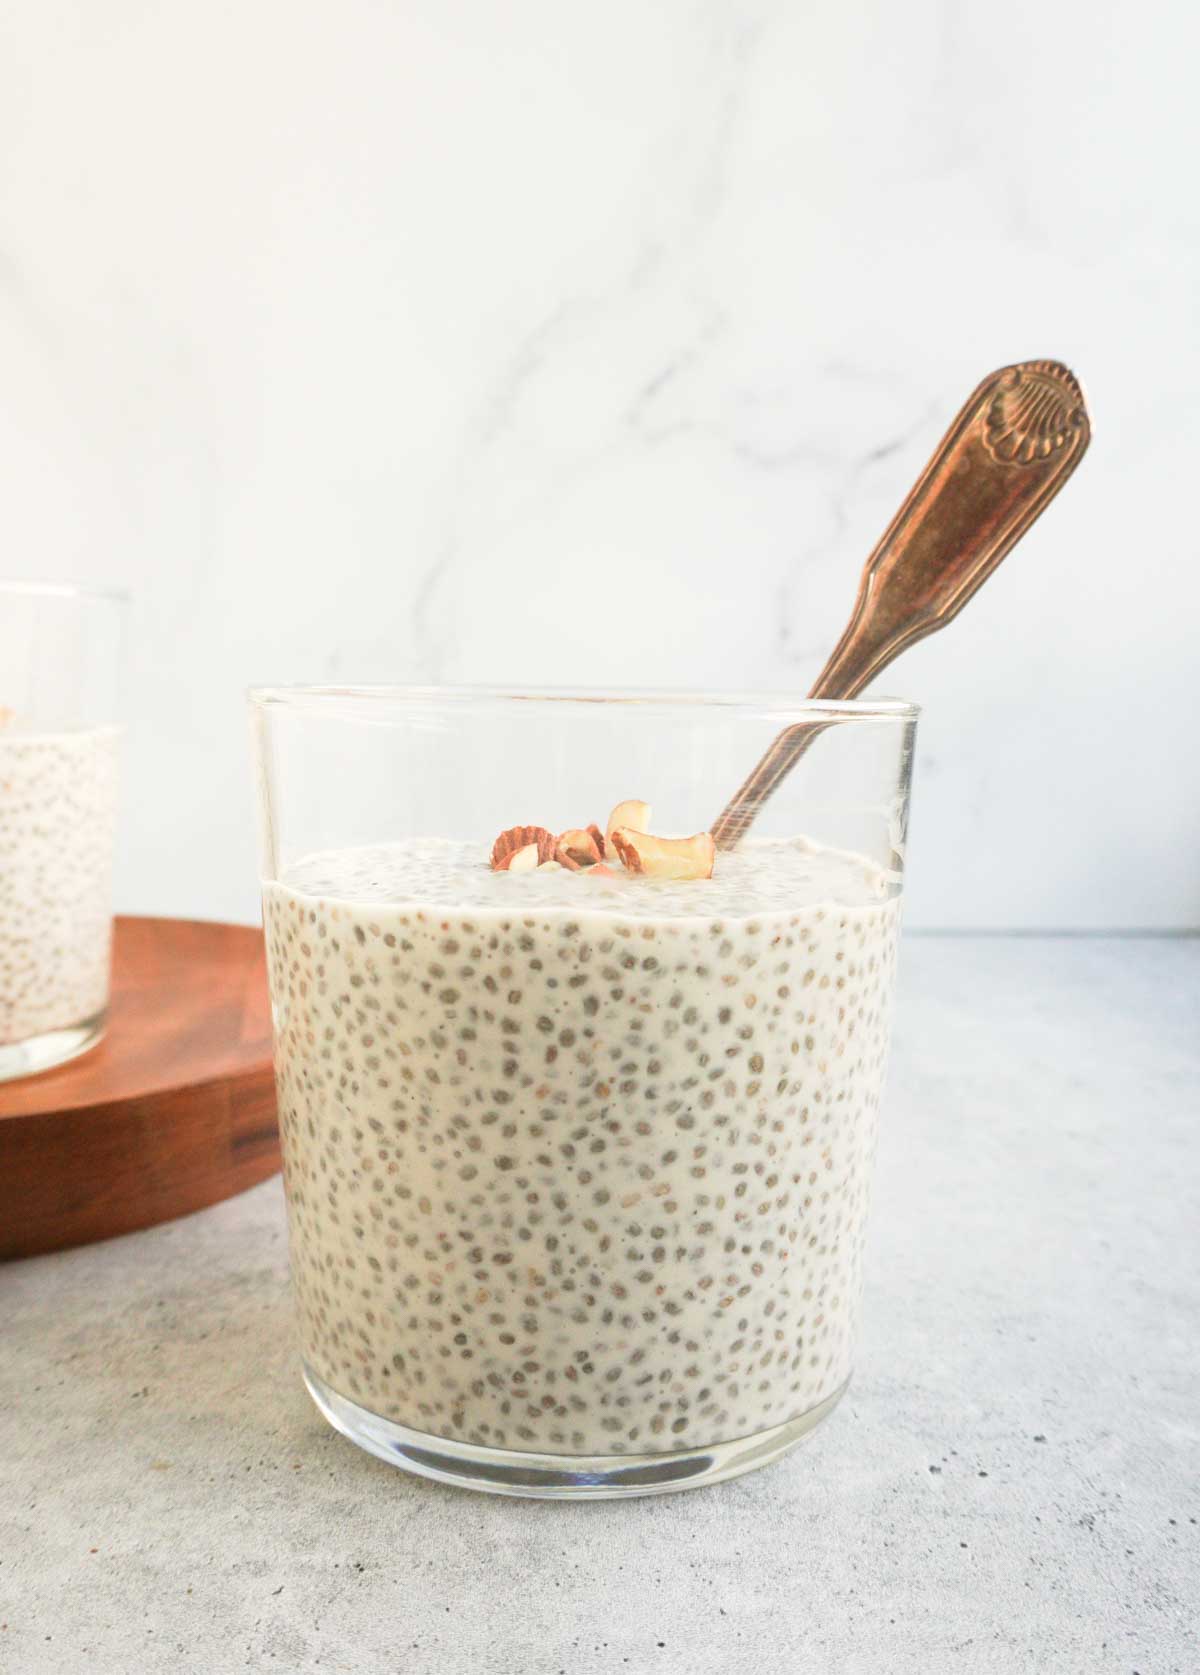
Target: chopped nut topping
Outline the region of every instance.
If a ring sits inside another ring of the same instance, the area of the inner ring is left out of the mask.
[[[539,849],[535,842],[511,853],[506,862],[498,870],[506,870],[512,873],[521,873],[540,869],[538,859]]]
[[[619,802],[610,814],[606,830],[604,849],[606,859],[617,859],[618,855],[612,841],[614,831],[619,828],[625,828],[637,832],[648,831],[651,812],[650,805],[637,799]]]
[[[716,845],[708,832],[681,839],[661,838],[625,827],[612,832],[612,841],[618,857],[629,872],[655,877],[677,879],[702,879],[712,877]]]
[[[649,834],[650,805],[637,799],[618,803],[610,816],[605,835],[595,823],[583,828],[568,828],[556,837],[546,828],[538,826],[513,826],[497,837],[491,853],[491,870],[517,872],[567,870],[608,878],[617,876],[604,860],[619,860],[628,872],[651,877],[680,880],[712,877],[715,853],[714,841],[707,831],[687,838],[664,838]]]
[[[534,866],[555,857],[556,839],[547,829],[537,826],[517,826],[504,831],[496,840],[492,850],[491,863],[492,870],[513,870],[513,857],[529,845],[535,846],[537,858]],[[516,870],[529,870],[524,866]]]
[[[569,829],[561,834],[557,840],[556,859],[569,870],[577,870],[595,865],[602,859],[603,837],[598,845],[592,834],[593,829]]]

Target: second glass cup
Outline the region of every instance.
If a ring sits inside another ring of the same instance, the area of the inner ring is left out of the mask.
[[[112,919],[111,888],[117,789],[117,687],[124,595],[64,586],[0,583],[0,1081],[41,1071],[84,1052],[102,1037],[108,1008]]]
[[[491,1491],[571,1497],[646,1493],[714,1481],[777,1458],[835,1406],[851,1374],[879,1099],[889,1036],[915,708],[895,701],[816,704],[764,698],[297,687],[253,692],[262,821],[264,898],[292,1259],[307,1383],[326,1418],[362,1446],[413,1471]],[[494,839],[510,827],[585,828],[626,798],[646,798],[651,832],[702,833],[775,735],[795,722],[813,723],[814,741],[737,849],[717,852],[711,877],[671,877],[606,865],[493,871]]]

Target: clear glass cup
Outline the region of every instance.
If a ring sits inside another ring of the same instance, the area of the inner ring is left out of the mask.
[[[0,582],[0,1081],[45,1070],[87,1050],[103,1037],[109,999],[112,919],[111,886],[117,791],[117,694],[124,595],[61,586]]]
[[[385,688],[275,688],[250,693],[259,781],[264,899],[292,1265],[307,1386],[328,1421],[362,1447],[415,1473],[494,1492],[572,1497],[644,1494],[716,1481],[779,1457],[835,1406],[850,1377],[879,1101],[889,1030],[916,709],[898,701],[812,704],[771,695],[695,696]],[[655,834],[705,832],[781,728],[811,722],[814,739],[735,851],[717,851],[712,877],[675,880],[608,869],[493,871],[488,861],[497,835],[517,825],[584,829],[629,797],[648,801]]]

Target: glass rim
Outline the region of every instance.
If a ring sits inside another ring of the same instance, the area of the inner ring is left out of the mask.
[[[599,687],[595,688],[435,684],[288,684],[254,685],[246,689],[247,703],[256,710],[287,709],[326,712],[348,709],[440,703],[462,707],[483,703],[635,708],[731,710],[784,717],[811,716],[826,720],[916,721],[921,707],[913,701],[892,697],[834,700],[793,697],[779,690],[695,689]]]
[[[131,599],[127,589],[83,584],[33,581],[0,577],[0,594],[65,599],[85,599],[125,605]]]

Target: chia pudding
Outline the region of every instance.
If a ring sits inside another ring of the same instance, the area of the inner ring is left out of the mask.
[[[118,729],[105,727],[52,734],[23,733],[17,729],[0,733],[0,1046],[16,1044],[93,1020],[105,1011],[109,992],[111,935],[111,879],[116,801]]]
[[[417,1431],[483,1447],[568,1455],[644,1454],[712,1446],[797,1419],[842,1389],[851,1370],[879,1096],[885,1064],[900,904],[896,880],[864,859],[797,841],[750,841],[719,859],[715,877],[680,881],[620,874],[490,872],[477,845],[431,840],[313,855],[265,887],[264,903],[293,1268],[305,1362],[329,1387],[375,1413]]]

